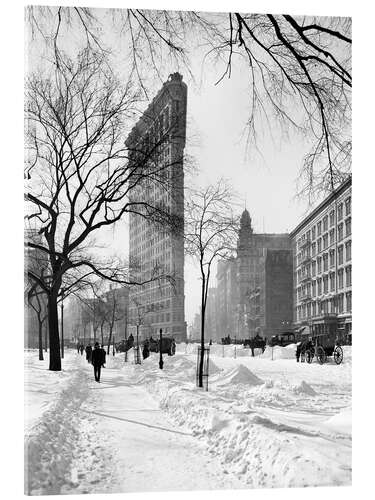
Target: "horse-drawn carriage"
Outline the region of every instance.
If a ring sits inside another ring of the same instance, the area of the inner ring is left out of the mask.
[[[174,338],[170,337],[164,337],[163,335],[162,342],[162,353],[168,354],[170,356],[174,355],[176,351],[176,344]],[[151,337],[144,342],[148,342],[148,347],[150,352],[156,352],[156,353],[160,352],[160,343],[159,339],[156,340]]]
[[[120,353],[125,352],[126,352],[131,348],[134,346],[134,340],[133,336],[131,336],[127,339],[121,340],[121,341],[115,344],[116,352]]]
[[[293,332],[284,332],[282,333],[277,335],[273,335],[270,340],[268,344],[272,347],[277,346],[285,347],[296,342],[295,335]]]
[[[337,334],[333,333],[327,333],[323,334],[319,334],[310,336],[302,339],[301,343],[297,346],[297,360],[300,353],[300,361],[303,362],[311,363],[315,357],[320,364],[326,363],[328,357],[333,357],[336,364],[340,364],[343,360],[343,350],[340,344]]]
[[[262,349],[262,352],[264,352],[266,345],[266,340],[263,338],[258,334],[255,335],[255,336],[249,339],[245,339],[243,343],[243,344],[245,348],[249,347],[252,352],[253,357],[254,355],[254,349]]]

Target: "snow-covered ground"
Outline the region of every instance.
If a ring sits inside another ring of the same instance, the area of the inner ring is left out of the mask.
[[[337,366],[331,361],[324,365],[295,363],[295,347],[267,349],[263,355],[252,358],[249,351],[240,347],[211,345],[209,388],[208,393],[195,387],[196,345],[181,344],[174,357],[164,356],[164,370],[158,368],[158,355],[153,354],[141,365],[125,364],[123,355],[110,356],[99,385],[93,380],[92,368],[80,355],[68,350],[61,373],[48,372],[48,361],[38,361],[37,351],[25,353],[26,389],[25,399],[26,491],[32,494],[80,493],[268,487],[351,485],[351,348],[345,348],[343,365]]]

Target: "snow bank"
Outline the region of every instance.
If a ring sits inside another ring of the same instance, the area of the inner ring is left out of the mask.
[[[306,394],[311,396],[315,396],[317,394],[315,390],[306,382],[303,379],[299,385],[292,386],[292,391],[297,394]]]
[[[335,431],[343,434],[347,434],[351,435],[352,431],[352,409],[353,408],[349,407],[338,413],[329,418],[325,423],[324,421],[324,426],[329,428]]]
[[[291,344],[285,347],[277,346],[271,347],[267,346],[263,354],[260,355],[260,358],[265,359],[271,359],[275,360],[284,359],[295,359],[296,344]]]
[[[245,366],[240,364],[227,372],[211,381],[214,382],[218,385],[222,386],[226,385],[245,384],[249,386],[254,386],[263,384],[264,382],[259,378]]]

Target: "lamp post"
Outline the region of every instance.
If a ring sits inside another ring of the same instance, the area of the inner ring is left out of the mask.
[[[61,357],[63,360],[64,356],[64,330],[63,317],[64,303],[63,305],[64,297],[64,288],[62,288],[61,291],[62,296],[61,307]]]
[[[163,360],[162,351],[162,329],[160,329],[159,349],[159,368],[162,369],[163,369],[163,364],[164,364]]]

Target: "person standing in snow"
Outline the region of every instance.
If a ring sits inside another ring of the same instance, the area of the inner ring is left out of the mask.
[[[100,382],[101,367],[104,366],[105,362],[105,349],[101,348],[98,342],[96,342],[91,357],[91,361],[93,365],[94,369],[94,373],[95,381]]]
[[[89,343],[86,347],[85,352],[86,350],[86,360],[89,362],[87,363],[91,363],[92,349],[91,345]]]
[[[83,355],[84,347],[84,345],[82,344],[80,345],[80,349],[81,357]]]

